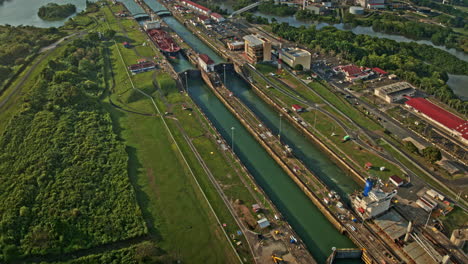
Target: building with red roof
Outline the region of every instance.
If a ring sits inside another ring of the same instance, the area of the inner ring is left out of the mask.
[[[293,111],[298,112],[303,112],[304,110],[302,106],[295,104],[293,104],[292,107]]]
[[[135,64],[128,66],[128,68],[132,73],[137,74],[135,73],[145,72],[156,68],[156,64],[153,62],[145,62],[141,63]]]
[[[377,74],[381,76],[387,75],[389,73],[380,68],[376,67],[375,67],[371,69]]]
[[[402,179],[396,175],[393,175],[389,177],[389,181],[394,184],[394,185],[398,187],[402,185],[403,185],[404,182],[403,179]]]
[[[210,17],[212,17],[210,18],[217,22],[223,22],[225,20],[223,16],[218,13],[211,13]]]
[[[204,54],[200,54],[198,60],[201,67],[204,71],[209,72],[214,71],[214,62],[208,55]]]
[[[199,15],[197,18],[198,21],[203,24],[206,25],[211,23],[211,19],[207,16],[203,15]]]
[[[356,65],[350,64],[348,65],[335,67],[334,70],[336,72],[342,72],[345,74],[346,78],[347,81],[351,81],[353,82],[357,80],[364,79],[368,77],[373,74],[370,70],[369,68],[365,68],[365,69]]]
[[[211,10],[206,7],[203,6],[194,2],[187,0],[182,0],[181,3],[187,7],[192,9],[198,12],[206,15],[210,15],[211,14]]]
[[[446,129],[451,133],[461,138],[464,143],[468,143],[468,121],[461,118],[447,111],[425,99],[420,97],[414,98],[407,97],[409,100],[405,102],[406,106],[414,110],[419,113],[425,118],[434,123],[440,127]]]

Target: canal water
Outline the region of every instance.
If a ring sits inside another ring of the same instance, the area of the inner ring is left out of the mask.
[[[189,88],[190,94],[193,99],[211,121],[227,142],[232,143],[231,139],[232,127],[234,127],[234,150],[249,171],[276,206],[282,213],[288,222],[300,236],[307,246],[310,252],[319,263],[323,263],[330,253],[332,247],[355,247],[351,241],[345,236],[340,234],[313,204],[309,199],[289,177],[276,163],[261,146],[219,100],[206,85],[201,78],[192,78],[189,82]]]
[[[59,27],[63,25],[67,19],[60,20],[56,21],[49,21],[43,20],[38,17],[37,13],[40,7],[48,3],[52,2],[60,4],[66,4],[70,3],[74,4],[77,8],[77,12],[73,16],[80,12],[86,8],[86,0],[8,0],[0,4],[0,25],[8,24],[14,26],[23,25],[27,25],[39,27],[43,28],[52,27]]]
[[[282,120],[281,127],[281,140],[293,148],[294,154],[302,160],[306,166],[331,188],[338,192],[344,199],[349,194],[360,188],[350,175],[345,174],[343,170],[338,167],[314,144],[302,134],[286,120]],[[279,114],[270,106],[263,101],[260,97],[255,94],[248,83],[241,78],[235,73],[226,72],[226,84],[229,89],[260,118],[271,131],[275,134],[279,134]]]

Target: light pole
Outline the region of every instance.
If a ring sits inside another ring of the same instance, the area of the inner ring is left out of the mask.
[[[281,138],[282,124],[282,113],[280,113],[279,116],[279,131],[278,136],[279,140]]]
[[[224,74],[223,73],[224,80],[224,84],[227,85],[226,82],[226,64],[223,64]]]
[[[429,221],[430,217],[432,213],[433,208],[432,210],[431,208],[431,211],[430,211],[427,219],[425,224],[424,228],[426,228]]]
[[[234,154],[234,132],[235,128],[233,127],[231,127],[231,132],[232,130],[231,135],[231,142],[232,140],[231,145],[231,149],[233,152]]]
[[[185,75],[186,89],[187,95],[189,91],[188,88],[188,83],[187,76],[188,74],[186,70]]]
[[[318,107],[316,103],[315,107],[314,122],[314,130],[316,126],[317,116]]]

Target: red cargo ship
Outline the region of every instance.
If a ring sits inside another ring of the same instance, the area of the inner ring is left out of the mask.
[[[163,30],[159,29],[149,29],[147,32],[151,38],[156,44],[162,52],[170,56],[174,56],[178,52],[179,52],[181,48],[179,46],[172,38],[168,33]]]

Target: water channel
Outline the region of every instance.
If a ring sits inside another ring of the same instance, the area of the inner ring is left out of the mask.
[[[301,237],[315,258],[322,263],[331,251],[331,247],[353,247],[352,242],[346,237],[340,234],[328,221],[281,168],[276,163],[233,115],[224,106],[204,83],[201,78],[190,78],[189,83],[189,89],[190,95],[216,127],[223,137],[230,143],[232,138],[232,127],[234,127],[234,148],[236,153],[271,199],[283,214],[294,229]],[[357,184],[334,164],[319,150],[309,142],[293,127],[284,121],[282,127],[282,138],[294,149],[296,154],[331,186],[344,195],[359,188]],[[249,106],[256,105],[252,108],[273,132],[278,130],[278,115],[258,97],[252,92],[248,84],[235,73],[230,73],[226,75],[228,86]],[[195,36],[173,17],[164,17],[164,21],[197,52],[208,54],[216,63],[223,62],[222,58]],[[172,63],[177,71],[193,68],[181,55]],[[153,9],[160,8],[151,0],[145,2]]]
[[[74,4],[77,8],[77,12],[73,16],[80,12],[86,8],[86,0],[17,0],[8,0],[1,4],[0,5],[0,25],[8,24],[14,26],[23,25],[27,25],[39,27],[43,28],[50,27],[59,27],[63,25],[68,18],[66,19],[55,21],[49,21],[43,20],[38,17],[37,13],[40,7],[48,3],[52,2],[60,4],[65,4],[70,3]]]

